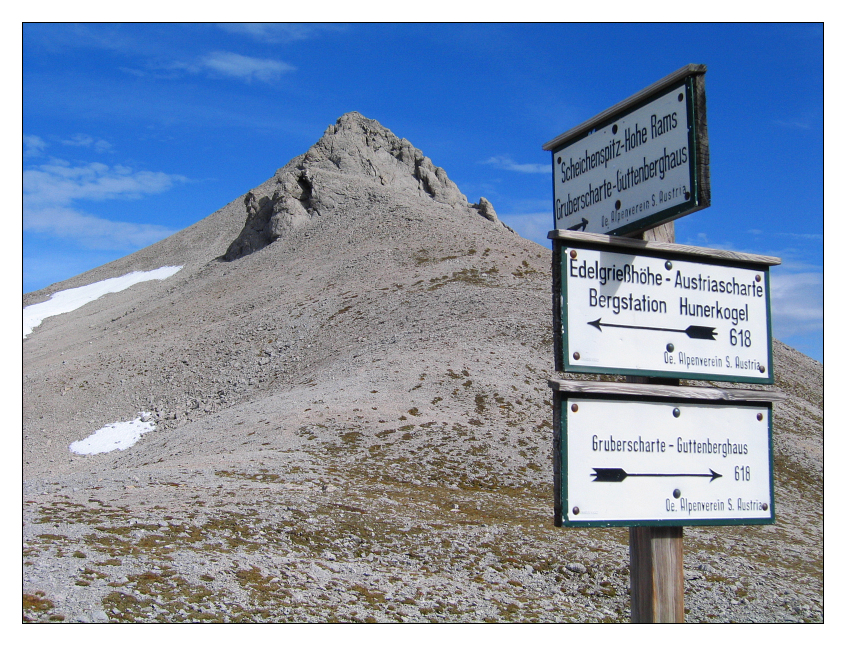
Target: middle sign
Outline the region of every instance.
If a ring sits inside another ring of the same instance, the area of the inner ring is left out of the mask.
[[[600,373],[773,384],[771,327],[769,312],[769,266],[781,262],[776,258],[688,247],[666,243],[647,243],[594,234],[556,231],[551,233],[559,262],[553,271],[560,272],[553,283],[561,290],[556,369],[581,373]]]

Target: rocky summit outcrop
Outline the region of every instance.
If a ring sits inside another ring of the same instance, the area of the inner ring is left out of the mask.
[[[492,221],[499,221],[491,203],[483,197],[478,204],[470,204],[447,174],[407,140],[398,138],[389,129],[355,111],[341,116],[304,155],[295,158],[278,171],[272,181],[245,196],[246,223],[243,230],[224,255],[227,261],[235,260],[264,247],[283,236],[308,225],[315,219],[337,208],[336,197],[344,184],[353,178],[370,182],[377,186],[447,205],[466,214],[475,212]]]
[[[136,271],[181,265],[178,273],[104,296],[72,312],[45,319],[23,342],[23,615],[30,621],[171,622],[296,621],[394,622],[629,621],[627,529],[565,529],[553,527],[551,397],[546,381],[553,373],[550,251],[507,230],[486,199],[473,206],[421,152],[354,112],[341,118],[313,147],[233,202],[170,238],[52,288],[74,287]],[[774,408],[776,525],[685,528],[684,559],[688,622],[821,621],[823,617],[823,365],[777,342],[774,349],[776,387],[790,396]],[[111,423],[137,418],[156,422],[131,448],[88,456],[73,454],[68,447]],[[46,300],[52,289],[25,296],[25,304]]]

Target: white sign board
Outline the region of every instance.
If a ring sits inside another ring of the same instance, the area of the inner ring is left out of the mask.
[[[628,232],[646,228],[701,208],[696,199],[694,134],[691,130],[692,111],[688,85],[682,81],[647,103],[583,137],[552,150],[554,191],[555,229],[565,229],[607,234]]]
[[[563,366],[567,372],[599,372],[690,379],[707,379],[753,383],[773,383],[768,268],[737,267],[592,249],[571,248],[564,246],[561,255]]]
[[[562,505],[565,525],[637,525],[753,524],[774,522],[771,452],[771,406],[751,405],[607,400],[586,398],[564,399],[562,439],[563,452]]]

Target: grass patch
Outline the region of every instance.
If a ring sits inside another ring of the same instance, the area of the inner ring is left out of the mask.
[[[38,591],[33,594],[27,593],[23,593],[23,621],[29,623],[37,620],[37,615],[45,613],[54,607],[53,602],[47,598],[43,591]]]

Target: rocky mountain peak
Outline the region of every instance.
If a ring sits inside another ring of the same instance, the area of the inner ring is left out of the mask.
[[[328,127],[323,136],[306,154],[304,160],[305,165],[372,179],[384,186],[389,186],[396,190],[404,190],[426,195],[438,202],[459,206],[467,206],[467,199],[448,177],[445,170],[434,165],[431,160],[407,140],[399,138],[375,120],[368,119],[356,111],[341,116],[335,125]]]
[[[378,122],[354,111],[341,116],[305,154],[293,159],[276,173],[273,179],[244,196],[246,219],[244,228],[226,252],[225,260],[232,261],[258,250],[290,232],[306,226],[317,216],[324,215],[336,208],[339,202],[338,194],[349,189],[350,182],[374,186],[380,191],[395,192],[428,200],[459,210],[472,210],[472,215],[498,222],[493,206],[483,197],[478,204],[470,204],[443,168],[438,167],[408,140],[399,138]]]

